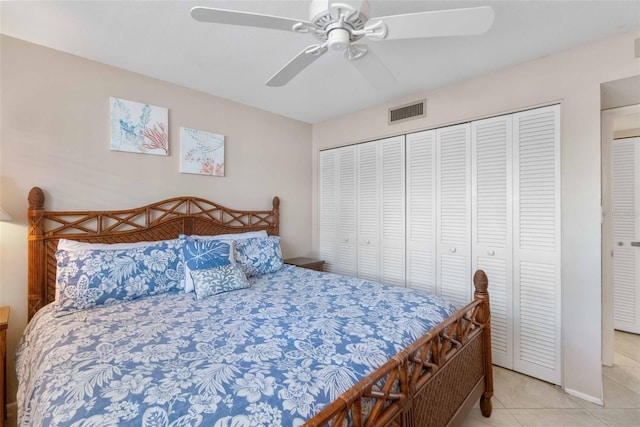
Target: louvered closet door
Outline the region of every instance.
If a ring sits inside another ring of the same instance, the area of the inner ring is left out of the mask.
[[[436,132],[432,130],[406,135],[406,267],[406,279],[407,287],[424,290],[432,293],[436,293],[436,147]]]
[[[337,175],[337,149],[320,151],[320,205],[319,250],[320,256],[325,262],[325,268],[330,272],[338,272],[338,208],[337,204],[338,200]]]
[[[358,277],[367,280],[378,281],[380,277],[380,248],[379,239],[380,199],[379,195],[380,189],[379,183],[380,179],[379,154],[380,145],[376,141],[357,145],[357,177],[358,199],[358,264]]]
[[[512,305],[513,296],[512,263],[513,258],[512,247],[512,116],[504,116],[472,122],[472,272],[481,269],[485,271],[490,282],[492,359],[495,364],[509,369],[513,369],[513,328]]]
[[[338,239],[339,255],[337,263],[337,273],[349,276],[357,276],[357,232],[356,225],[357,219],[356,212],[356,146],[340,148],[337,153],[338,189]]]
[[[399,136],[378,141],[380,154],[381,187],[380,185],[381,207],[381,257],[380,261],[382,282],[405,287],[405,151],[404,136]]]
[[[437,269],[439,280],[437,292],[455,304],[460,307],[470,302],[472,291],[470,266],[471,262],[471,194],[470,170],[471,166],[470,157],[470,124],[464,124],[436,130],[437,152],[437,206],[438,210],[437,241],[438,264]]]
[[[640,333],[640,217],[638,213],[640,209],[640,138],[615,140],[613,144],[612,191],[612,212],[614,247],[613,261],[614,315],[614,328],[633,333]]]
[[[514,136],[514,199],[515,206],[514,225],[514,370],[557,384],[561,381],[560,329],[561,325],[560,286],[561,269],[560,258],[560,109],[558,105],[519,113],[513,115]]]

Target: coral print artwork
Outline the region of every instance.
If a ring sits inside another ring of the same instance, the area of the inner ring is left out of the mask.
[[[180,128],[181,150],[181,154],[180,173],[186,173],[197,174],[224,177],[224,136],[209,132],[188,128]]]
[[[127,100],[110,97],[111,137],[111,150],[168,156],[169,152],[168,135],[168,109]]]

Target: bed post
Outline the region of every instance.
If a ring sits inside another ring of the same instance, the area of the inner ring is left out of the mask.
[[[272,223],[273,223],[277,224],[273,227],[273,231],[269,234],[279,236],[279,207],[280,201],[278,196],[273,197],[273,214]]]
[[[28,215],[28,223],[29,223],[28,236],[28,321],[42,307],[45,301],[46,287],[44,265],[43,259],[45,255],[43,223],[44,217],[44,205],[45,197],[43,191],[38,187],[33,187],[30,191],[28,197],[29,204]]]
[[[485,374],[485,389],[480,400],[480,408],[484,417],[489,417],[492,411],[493,381],[492,367],[491,346],[490,327],[485,327],[483,333],[482,339],[484,368]],[[488,280],[485,272],[481,270],[477,270],[474,275],[473,279],[475,290],[473,299],[482,301],[482,303],[478,308],[478,312],[475,319],[482,325],[490,325],[490,315],[488,285]]]

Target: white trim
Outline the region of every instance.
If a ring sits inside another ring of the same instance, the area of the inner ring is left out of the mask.
[[[636,128],[632,129],[614,130],[613,138],[614,140],[621,139],[640,137],[640,128]]]
[[[602,406],[604,407],[604,403],[603,399],[592,396],[569,388],[565,388],[565,393],[578,398],[597,405]]]

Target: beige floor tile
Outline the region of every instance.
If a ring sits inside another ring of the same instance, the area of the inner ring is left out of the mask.
[[[626,356],[618,352],[617,351],[614,355],[614,367],[618,366],[639,367],[640,369],[640,361],[637,361]]]
[[[520,424],[525,427],[592,427],[607,426],[589,411],[583,409],[509,409],[509,411]]]
[[[558,387],[542,381],[537,380],[527,376],[501,368],[496,368],[494,371],[494,393],[496,397],[504,407],[508,409],[515,408],[579,408],[581,407]]]
[[[640,409],[640,394],[635,393],[627,387],[617,382],[606,376],[603,376],[604,394],[605,402],[604,409],[614,409],[629,408]]]
[[[615,352],[619,353],[626,357],[636,361],[640,362],[640,345],[637,345],[640,339],[639,335],[627,333],[619,331],[615,331]]]
[[[461,427],[491,426],[500,427],[519,427],[522,425],[505,409],[498,409],[494,408],[491,415],[488,419],[482,415],[479,408],[474,408],[466,418]]]
[[[485,420],[476,406],[465,422],[464,426],[484,426],[488,425],[513,426],[573,427],[584,426],[609,426],[640,427],[640,335],[626,333],[615,331],[616,350],[614,367],[603,367],[603,379],[605,408],[565,394],[558,387],[499,367],[494,367],[494,410],[491,418]]]
[[[640,426],[640,409],[597,409],[589,411],[594,415],[610,427],[636,427]]]
[[[494,396],[493,396],[491,400],[493,409],[503,409],[505,408],[498,399]],[[479,408],[479,400],[473,407],[475,408]]]
[[[603,376],[604,394],[604,398],[605,402],[604,409],[640,409],[640,395],[635,393],[623,385],[606,376]],[[603,409],[601,406],[577,399],[576,400],[581,407],[594,410]]]
[[[622,366],[616,366],[612,367],[603,367],[603,375],[623,385],[635,393],[640,394],[640,367]]]

